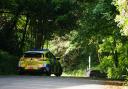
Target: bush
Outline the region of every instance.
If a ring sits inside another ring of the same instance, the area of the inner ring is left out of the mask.
[[[0,75],[7,75],[16,74],[17,60],[17,58],[16,57],[11,55],[6,52],[4,52],[0,50]]]
[[[81,69],[76,69],[72,71],[68,71],[64,72],[64,77],[65,75],[68,76],[81,77],[83,77],[85,76],[85,70]]]
[[[128,75],[126,78],[126,84],[124,84],[128,86]]]
[[[95,78],[107,78],[107,74],[102,72],[99,70],[91,70],[90,73],[90,77]]]

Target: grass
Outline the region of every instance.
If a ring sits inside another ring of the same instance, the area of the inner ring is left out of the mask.
[[[62,76],[67,76],[80,77],[85,77],[86,75],[85,70],[79,69],[80,70],[76,70],[69,72],[64,72]]]

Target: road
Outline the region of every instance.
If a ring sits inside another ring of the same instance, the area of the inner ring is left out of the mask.
[[[94,80],[85,78],[81,78],[67,77],[56,77],[52,76],[54,77],[40,76],[0,76],[0,89],[116,89],[111,87],[107,88],[104,86],[106,86],[103,80]],[[120,89],[128,89],[128,88],[117,88]]]

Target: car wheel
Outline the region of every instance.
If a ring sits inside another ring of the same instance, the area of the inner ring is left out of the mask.
[[[55,77],[56,76],[58,77],[62,75],[63,70],[61,66],[59,64],[59,67],[57,69],[57,73],[55,73]]]
[[[52,67],[48,66],[46,68],[46,74],[47,76],[51,76],[51,68]]]
[[[20,75],[24,75],[25,74],[24,71],[19,71],[18,74]]]
[[[51,76],[51,72],[47,72],[46,74],[47,76]]]

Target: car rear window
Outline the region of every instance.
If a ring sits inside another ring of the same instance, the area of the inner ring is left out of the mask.
[[[24,57],[41,57],[42,55],[42,53],[24,53]]]

